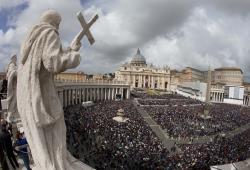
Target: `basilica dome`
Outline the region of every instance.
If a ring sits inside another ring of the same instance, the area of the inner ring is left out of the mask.
[[[146,65],[146,60],[144,56],[142,54],[141,56],[140,49],[138,48],[137,52],[133,58],[132,57],[131,64],[134,65],[138,66],[142,65]]]

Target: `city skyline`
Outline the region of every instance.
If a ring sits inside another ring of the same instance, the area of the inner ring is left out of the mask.
[[[23,40],[30,26],[37,22],[40,15],[45,9],[52,8],[58,10],[61,14],[63,19],[60,28],[61,39],[65,48],[80,29],[76,16],[77,11],[83,11],[88,19],[94,14],[98,13],[100,17],[99,21],[91,28],[96,42],[90,49],[86,39],[83,41],[82,58],[82,64],[75,70],[79,70],[89,73],[100,73],[115,72],[123,62],[129,62],[139,47],[148,62],[158,66],[169,65],[171,69],[181,69],[187,66],[199,69],[206,70],[209,64],[212,68],[225,67],[239,67],[243,70],[246,82],[250,80],[249,51],[248,43],[250,38],[250,33],[249,29],[250,23],[249,11],[250,7],[250,2],[242,0],[237,2],[225,0],[220,1],[200,2],[196,0],[186,1],[160,0],[152,2],[147,0],[145,1],[130,1],[120,0],[115,2],[95,0],[93,1],[74,1],[70,3],[63,1],[56,0],[52,1],[35,1],[17,0],[9,2],[5,0],[1,0],[0,7],[0,71],[4,70],[12,54],[16,53],[19,55],[20,44]]]

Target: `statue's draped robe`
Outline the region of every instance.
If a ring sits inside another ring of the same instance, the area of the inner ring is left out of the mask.
[[[21,64],[18,71],[17,92],[17,101],[18,109],[23,125],[26,137],[30,146],[35,164],[34,170],[86,170],[91,168],[75,159],[71,155],[67,150],[66,143],[66,130],[62,106],[58,97],[54,82],[54,74],[59,73],[71,68],[78,66],[80,62],[80,56],[78,52],[75,52],[69,49],[65,50],[62,49],[60,39],[57,30],[52,26],[45,23],[41,23],[33,28],[31,32],[22,46],[21,53]]]
[[[19,116],[18,117],[17,104],[16,94],[17,76],[17,67],[15,63],[14,62],[10,62],[8,66],[7,73],[6,77],[7,77],[8,82],[7,87],[7,105],[8,117],[9,121],[13,121],[16,117],[16,120]]]

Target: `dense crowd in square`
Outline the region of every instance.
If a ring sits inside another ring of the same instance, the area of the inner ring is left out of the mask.
[[[200,136],[206,136],[213,135],[217,133],[226,132],[231,131],[244,125],[250,122],[250,110],[249,108],[236,105],[224,104],[213,104],[209,107],[210,109],[209,114],[210,118],[205,119],[201,116],[204,111],[205,104],[199,105],[194,106],[186,104],[187,105],[178,105],[178,107],[173,106],[161,107],[151,106],[143,107],[160,126],[165,129],[170,136],[176,138],[184,138]]]
[[[84,108],[79,106],[69,107],[65,110],[65,118],[68,131],[68,142],[74,148],[70,148],[75,156],[81,159],[81,152],[87,153],[84,157],[84,162],[98,169],[154,169],[156,165],[151,163],[156,161],[155,159],[164,155],[168,155],[168,152],[161,142],[152,131],[148,125],[138,113],[130,100],[125,101],[111,101],[98,103],[93,107]],[[111,119],[116,116],[117,110],[121,108],[124,109],[125,115],[129,120],[125,123],[119,123]],[[86,145],[83,147],[79,146],[82,144]]]
[[[250,129],[231,138],[223,137],[218,135],[212,140],[208,142],[199,144],[175,144],[176,147],[180,148],[180,152],[171,153],[161,142],[143,119],[136,109],[136,107],[143,107],[162,127],[166,127],[168,133],[173,137],[196,137],[215,134],[218,132],[230,130],[248,123],[250,116],[249,108],[244,108],[240,106],[221,104],[214,104],[210,111],[212,118],[207,120],[200,118],[197,114],[203,110],[204,105],[192,106],[171,106],[167,107],[163,106],[134,106],[133,100],[115,101],[104,101],[95,103],[95,105],[90,107],[74,106],[70,106],[65,109],[65,119],[67,127],[67,140],[69,149],[73,154],[77,158],[97,169],[163,169],[209,169],[209,166],[245,160],[250,157]],[[111,118],[116,117],[117,109],[124,109],[125,117],[129,118],[129,122],[121,123],[116,122]],[[162,96],[154,97],[150,99],[161,99],[165,97],[169,97],[170,101],[184,101],[189,99],[173,95],[166,95]],[[188,124],[186,120],[194,121],[194,124]],[[172,100],[177,98],[186,100]]]
[[[140,105],[143,106],[144,110],[150,114],[150,115],[162,128],[166,130],[169,135],[174,138],[187,138],[199,136],[206,136],[213,135],[217,133],[222,133],[234,130],[240,127],[245,125],[250,122],[250,108],[238,105],[227,104],[223,103],[214,103],[209,106],[209,118],[205,119],[201,116],[204,112],[205,107],[207,107],[205,103],[198,100],[193,99],[176,94],[153,95],[149,95],[145,93],[135,93],[134,91],[134,96],[137,100]]]

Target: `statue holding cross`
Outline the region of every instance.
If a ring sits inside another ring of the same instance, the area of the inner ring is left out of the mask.
[[[79,46],[80,42],[84,36],[85,35],[86,35],[90,44],[92,45],[95,41],[89,29],[90,29],[90,28],[94,22],[98,19],[98,15],[97,14],[91,19],[89,23],[86,23],[86,22],[81,12],[78,12],[77,15],[77,17],[83,29],[82,29],[74,39],[71,44],[71,47],[74,48]]]
[[[66,128],[64,118],[64,112],[58,96],[54,81],[54,74],[62,72],[68,69],[77,67],[80,63],[80,57],[79,50],[81,46],[81,40],[85,34],[92,45],[94,43],[94,39],[89,29],[93,23],[97,20],[98,16],[97,15],[88,23],[86,23],[84,18],[80,12],[77,16],[80,22],[82,29],[72,42],[70,47],[65,49],[62,47],[58,31],[61,20],[60,14],[56,11],[52,10],[48,10],[42,14],[40,23],[33,27],[25,40],[22,44],[20,56],[20,62],[17,79],[17,104],[19,113],[22,121],[25,134],[31,150],[35,166],[31,169],[36,170],[87,170],[92,168],[75,159],[67,150],[66,141]]]

